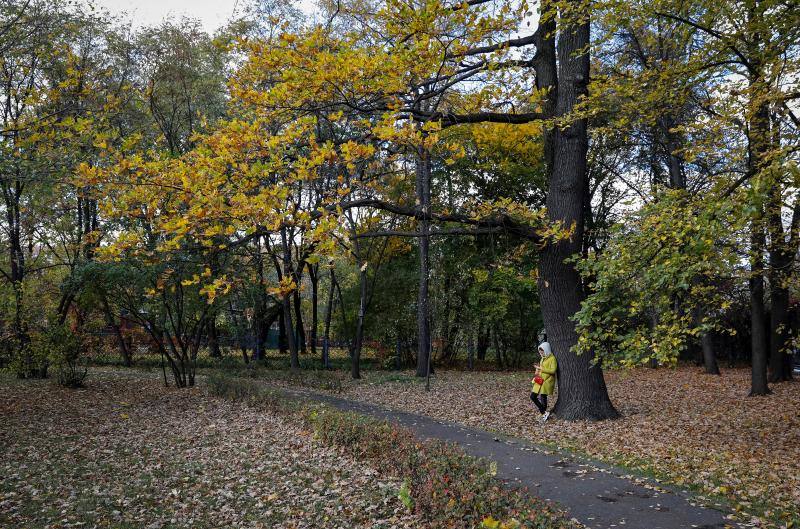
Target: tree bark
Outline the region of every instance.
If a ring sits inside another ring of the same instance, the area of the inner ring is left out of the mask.
[[[356,326],[356,330],[351,359],[351,375],[353,379],[360,379],[360,358],[363,341],[363,331],[367,297],[367,278],[366,263],[360,267],[359,278],[360,298],[359,305],[359,309]]]
[[[216,323],[216,312],[212,312],[209,317],[208,328],[208,343],[209,353],[212,358],[220,358],[222,356],[219,343],[218,331]]]
[[[330,284],[328,294],[325,317],[323,344],[323,355],[322,362],[323,368],[327,369],[330,368],[329,356],[330,338],[330,330],[332,318],[334,299],[335,301],[334,294],[336,282],[334,269],[331,266],[330,271]]]
[[[496,360],[498,369],[504,369],[503,351],[501,347],[500,339],[498,334],[497,326],[494,326],[492,333],[492,338],[495,350]]]
[[[291,299],[292,293],[284,293],[282,297],[283,315],[284,325],[286,332],[286,337],[290,355],[290,369],[293,371],[299,371],[299,361],[297,345],[295,340],[293,323],[292,322],[292,314]],[[286,227],[281,230],[281,240],[283,248],[283,271],[284,277],[290,277],[292,274],[291,250],[286,231]]]
[[[751,387],[750,396],[766,395],[771,392],[768,386],[767,371],[767,350],[766,319],[764,301],[763,252],[765,241],[764,233],[757,219],[753,224],[751,236],[751,276],[749,281],[751,316]]]
[[[283,308],[283,301],[281,298],[281,310],[279,318],[279,329],[278,346],[279,352],[281,356],[288,354],[288,345],[285,318]]]
[[[467,347],[467,366],[469,371],[473,370],[474,364],[474,348],[475,350],[474,337],[472,331],[469,332]]]
[[[478,327],[477,348],[476,355],[477,353],[477,359],[481,361],[485,361],[487,352],[489,344],[489,326],[484,327],[482,323],[479,323]]]
[[[312,287],[311,297],[312,313],[312,318],[309,336],[310,346],[310,351],[312,356],[316,356],[317,350],[316,344],[317,340],[318,314],[318,302],[319,268],[318,264],[312,265],[314,266],[309,265],[309,275]]]
[[[107,299],[103,298],[103,312],[108,326],[111,327],[114,332],[125,367],[132,367],[132,356],[129,348],[124,336],[123,335],[120,326],[116,323],[115,318]]]
[[[748,148],[747,169],[748,175],[754,190],[763,186],[765,175],[761,173],[768,166],[767,154],[770,150],[769,117],[769,108],[765,98],[770,88],[765,81],[764,67],[762,62],[764,37],[763,14],[764,7],[760,1],[748,4],[746,24],[747,32],[747,53],[750,64],[748,69],[749,99],[749,115],[747,131]],[[759,203],[763,197],[755,197],[759,210],[758,214],[753,220],[753,231],[751,235],[751,277],[750,281],[751,299],[752,351],[752,382],[751,395],[762,395],[769,392],[766,376],[767,344],[767,324],[764,307],[763,253],[766,248],[766,240],[763,223],[765,212]]]
[[[307,353],[306,339],[303,316],[302,313],[302,306],[300,292],[300,287],[302,280],[304,265],[302,262],[293,274],[293,278],[297,287],[293,292],[294,305],[295,333],[298,350],[302,353]]]
[[[787,369],[786,355],[790,345],[790,332],[789,295],[788,280],[793,258],[787,246],[781,213],[782,200],[780,186],[773,186],[768,204],[769,212],[768,216],[770,237],[769,258],[770,318],[769,363],[769,382],[773,383],[791,380],[791,369]]]
[[[542,311],[548,337],[559,365],[558,380],[559,394],[553,413],[566,420],[604,420],[618,417],[618,413],[610,401],[601,368],[593,363],[593,354],[576,355],[571,349],[577,344],[577,335],[572,317],[579,309],[584,296],[581,279],[573,265],[564,261],[580,252],[583,238],[584,216],[583,200],[587,177],[588,132],[586,119],[573,119],[568,126],[555,128],[553,142],[553,165],[548,167],[549,177],[546,205],[549,219],[573,230],[570,239],[548,243],[540,254],[539,287]],[[568,3],[586,17],[586,21],[568,28],[561,28],[558,38],[558,79],[542,79],[546,86],[557,87],[556,117],[568,116],[580,98],[586,96],[589,77],[589,27],[587,7],[579,5],[577,0]]]
[[[418,347],[416,377],[427,377],[430,363],[431,345],[429,292],[429,259],[430,221],[423,217],[419,222],[420,237],[418,242],[419,246],[419,283],[417,309]],[[416,172],[416,188],[418,201],[424,215],[430,212],[430,189],[431,177],[430,154],[427,150],[421,147],[418,153]]]
[[[710,332],[703,332],[701,336],[701,342],[705,372],[706,374],[720,375],[720,371],[718,365],[713,345],[712,337]]]

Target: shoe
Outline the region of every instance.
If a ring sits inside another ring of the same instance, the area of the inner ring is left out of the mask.
[[[546,422],[548,419],[550,415],[550,412],[548,411],[544,413],[541,418],[541,422]]]

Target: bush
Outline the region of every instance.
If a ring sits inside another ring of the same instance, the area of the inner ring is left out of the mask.
[[[37,338],[33,344],[38,351],[39,356],[46,357],[55,370],[57,382],[64,387],[75,388],[83,387],[88,370],[81,360],[81,353],[84,348],[83,340],[81,336],[71,331],[62,325],[51,325],[43,335]]]
[[[16,339],[11,344],[12,353],[8,368],[12,372],[20,379],[40,379],[47,378],[49,363],[49,356],[46,349],[39,346],[36,342],[21,344]]]
[[[244,401],[246,402],[255,397],[264,397],[260,394],[267,392],[256,381],[249,379],[236,378],[222,374],[215,373],[208,376],[206,380],[206,384],[211,394],[236,401]]]
[[[419,442],[409,430],[351,412],[344,412],[317,404],[304,404],[275,391],[266,390],[253,380],[244,380],[222,375],[208,377],[207,384],[212,394],[263,407],[299,420],[323,443],[336,447],[356,460],[371,463],[382,472],[405,480],[397,496],[403,503],[427,521],[426,526],[434,528],[517,527],[547,529],[566,528],[574,526],[549,504],[531,497],[522,490],[504,488],[494,476],[496,468],[494,463],[469,456],[455,445],[439,441]]]

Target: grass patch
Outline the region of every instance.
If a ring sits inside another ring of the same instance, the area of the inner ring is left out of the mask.
[[[394,372],[389,372],[391,373],[380,374],[370,377],[370,383],[375,384],[403,383],[408,384],[421,383],[425,381],[423,377],[418,377],[404,373]]]
[[[347,375],[341,372],[317,369],[318,370],[301,370],[297,371],[285,370],[275,370],[252,364],[245,367],[238,367],[220,370],[210,371],[209,377],[214,377],[216,373],[221,373],[226,377],[232,377],[245,378],[291,386],[303,387],[339,393],[343,391],[343,381]]]

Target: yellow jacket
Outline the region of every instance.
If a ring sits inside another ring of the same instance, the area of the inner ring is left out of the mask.
[[[532,381],[533,385],[533,392],[538,394],[549,395],[554,394],[557,366],[557,361],[554,354],[550,354],[549,356],[545,357],[541,363],[541,372],[540,376],[544,379],[540,389],[540,385]]]

